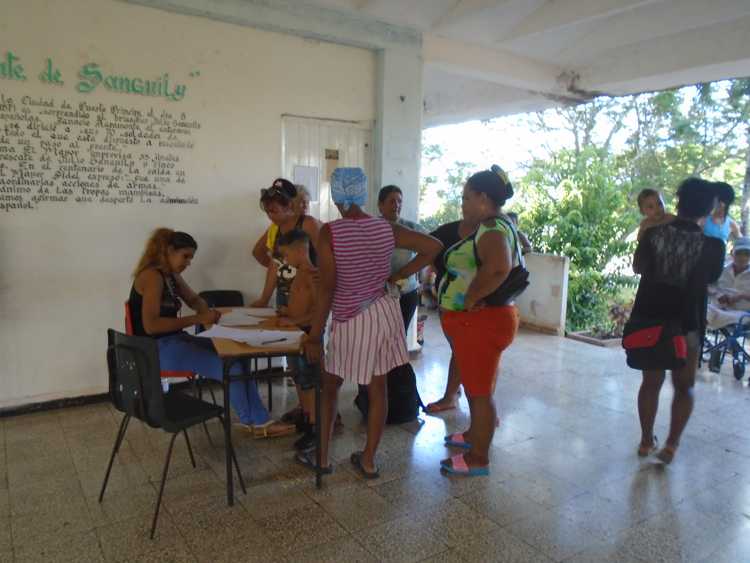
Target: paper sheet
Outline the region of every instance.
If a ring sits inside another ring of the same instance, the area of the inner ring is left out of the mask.
[[[199,337],[214,338],[223,338],[244,343],[256,347],[277,347],[286,348],[300,345],[302,335],[305,334],[301,331],[285,331],[258,329],[240,329],[215,325],[211,328],[198,334]]]
[[[248,326],[257,325],[263,319],[275,316],[275,310],[268,308],[237,308],[228,313],[223,314],[218,323],[223,326]]]

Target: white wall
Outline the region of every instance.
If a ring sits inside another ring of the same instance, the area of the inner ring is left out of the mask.
[[[259,192],[281,171],[281,114],[291,114],[362,121],[376,118],[376,62],[374,52],[149,9],[109,0],[5,0],[4,12],[13,16],[0,20],[0,60],[8,49],[21,58],[29,80],[22,83],[0,78],[0,94],[18,99],[25,95],[88,103],[118,104],[137,108],[185,112],[202,124],[194,134],[195,150],[183,154],[188,181],[178,194],[198,197],[199,205],[162,205],[48,204],[37,209],[0,212],[0,407],[106,391],[105,332],[108,327],[122,328],[122,306],[131,285],[130,274],[150,229],[162,224],[191,232],[199,243],[197,257],[185,276],[194,289],[239,288],[249,296],[256,294],[264,274],[249,255],[249,247],[268,224],[258,207]],[[89,61],[122,75],[152,77],[168,71],[171,81],[189,86],[184,100],[177,102],[100,90],[87,95],[75,93],[77,71]],[[65,85],[42,84],[37,77],[48,56],[62,72]]]
[[[526,256],[526,266],[530,273],[530,285],[516,302],[520,313],[522,324],[532,328],[551,332],[563,336],[565,328],[568,286],[569,257],[533,253]]]

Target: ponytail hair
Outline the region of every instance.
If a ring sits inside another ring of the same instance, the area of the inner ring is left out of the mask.
[[[514,192],[512,185],[507,175],[503,169],[497,165],[493,164],[489,170],[482,171],[474,174],[468,178],[467,183],[473,191],[486,194],[489,199],[499,207],[503,206],[507,200],[513,196]]]
[[[185,232],[177,231],[167,228],[162,227],[156,229],[149,238],[145,246],[144,251],[132,276],[137,277],[140,273],[149,268],[156,268],[165,269],[167,266],[167,260],[168,248],[171,247],[176,250],[187,248],[197,250],[197,244],[193,237]]]

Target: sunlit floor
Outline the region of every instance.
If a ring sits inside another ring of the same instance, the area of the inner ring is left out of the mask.
[[[156,540],[147,537],[168,435],[132,422],[102,505],[96,499],[121,415],[106,404],[0,419],[0,562],[20,561],[348,561],[649,561],[750,562],[750,390],[728,373],[699,375],[696,408],[674,462],[669,468],[634,455],[640,435],[634,403],[640,375],[625,367],[623,352],[524,331],[504,357],[496,393],[502,422],[493,442],[491,476],[470,479],[446,478],[439,473],[438,462],[449,454],[442,445],[444,433],[465,428],[468,407],[462,398],[459,410],[422,418],[423,422],[388,428],[380,452],[381,479],[367,482],[359,479],[349,466],[348,456],[363,443],[363,428],[352,404],[354,388],[347,388],[340,404],[346,428],[335,440],[336,471],[318,492],[309,473],[294,463],[290,437],[266,442],[236,433],[235,444],[249,490],[232,509],[225,505],[220,427],[212,422],[213,448],[199,427],[190,433],[199,468],[191,468],[183,440],[177,440]],[[425,402],[441,395],[450,354],[433,317],[426,330],[427,345],[414,362]],[[277,416],[294,402],[293,389],[278,384],[274,392]],[[666,437],[671,389],[666,383],[656,435]]]

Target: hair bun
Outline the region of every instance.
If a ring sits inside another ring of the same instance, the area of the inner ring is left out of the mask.
[[[505,192],[505,200],[509,199],[513,196],[514,192],[512,185],[507,174],[499,165],[494,164],[490,167],[490,171],[496,174],[501,180],[503,184]]]

